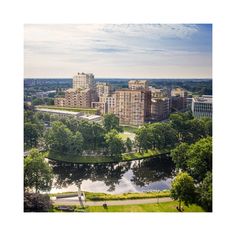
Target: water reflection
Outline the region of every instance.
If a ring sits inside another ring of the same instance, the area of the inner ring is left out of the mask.
[[[52,161],[50,161],[55,175],[54,188],[64,188],[64,191],[72,185],[77,186],[81,184],[84,191],[92,191],[120,193],[128,191],[130,192],[143,191],[147,190],[149,185],[158,189],[158,184],[168,182],[174,176],[174,166],[169,156],[165,155],[161,157],[137,161],[116,163],[100,164],[74,164]],[[168,183],[164,185],[168,187]]]

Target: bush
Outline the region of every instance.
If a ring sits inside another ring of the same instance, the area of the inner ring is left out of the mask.
[[[48,212],[52,207],[52,203],[50,199],[49,195],[47,195],[36,193],[31,193],[25,192],[24,195],[24,212]]]

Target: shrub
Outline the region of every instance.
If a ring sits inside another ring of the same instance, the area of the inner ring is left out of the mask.
[[[31,193],[25,192],[24,195],[24,212],[48,212],[52,207],[52,203],[50,199],[49,195],[42,194],[36,193]]]

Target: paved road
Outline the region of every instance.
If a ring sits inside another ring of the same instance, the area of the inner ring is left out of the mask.
[[[160,199],[154,198],[141,199],[127,200],[123,200],[105,201],[86,201],[85,204],[87,206],[101,206],[106,202],[107,205],[125,205],[144,204],[148,204],[155,203],[160,202],[158,203],[165,202],[169,202],[174,200],[168,197],[163,197],[165,198],[158,198]],[[54,203],[60,205],[80,205],[78,198],[63,198],[59,199],[53,200]]]

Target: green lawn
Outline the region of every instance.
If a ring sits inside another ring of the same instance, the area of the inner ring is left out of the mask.
[[[132,126],[120,125],[123,129],[124,131],[134,133],[138,130],[138,127],[136,126]]]
[[[51,105],[52,106],[36,106],[36,108],[42,108],[46,109],[61,110],[67,111],[82,112],[92,114],[96,114],[97,110],[98,109],[83,108],[79,108],[63,107],[59,107]]]
[[[178,202],[177,201],[173,201],[171,202],[167,202],[156,204],[146,204],[130,205],[112,206],[108,206],[108,209],[105,209],[101,206],[90,206],[85,209],[86,212],[178,212],[176,209],[177,204],[178,206]],[[184,212],[204,212],[204,211],[200,206],[194,205],[190,205],[189,207],[185,206],[184,207]]]
[[[86,200],[89,201],[100,201],[119,200],[138,199],[154,198],[158,197],[160,198],[165,197],[169,197],[170,195],[170,191],[166,190],[165,191],[157,192],[152,192],[134,193],[115,194],[98,193],[88,192],[84,192],[86,197]],[[75,192],[65,192],[67,193],[50,194],[50,196],[67,196],[67,197],[76,195],[79,193]]]
[[[86,164],[86,163],[90,164],[103,163],[108,163],[125,161],[129,161],[142,159],[155,157],[159,155],[160,153],[159,151],[155,150],[148,150],[147,152],[139,153],[140,152],[132,153],[124,153],[120,158],[108,156],[81,156],[70,154],[62,154],[53,152],[49,152],[48,157],[50,159],[58,161],[63,161],[65,162]]]
[[[160,154],[161,153],[157,150],[148,150],[147,152],[139,153],[140,152],[132,153],[125,153],[122,155],[122,159],[125,161],[132,160],[142,159],[147,158],[154,157]]]
[[[175,201],[170,201],[172,202],[165,202],[157,204],[144,204],[128,205],[124,205],[110,206],[106,209],[102,206],[88,206],[84,208],[82,208],[78,206],[71,206],[73,207],[75,212],[175,212],[179,213],[176,208],[179,202]],[[184,205],[183,204],[184,210],[184,212],[205,212],[200,206],[193,204],[188,207]],[[52,212],[62,212],[59,210],[57,210],[57,205],[54,205]]]

